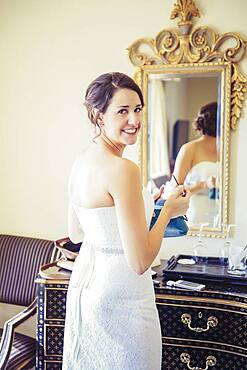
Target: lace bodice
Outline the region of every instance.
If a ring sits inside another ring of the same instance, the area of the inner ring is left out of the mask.
[[[192,194],[190,201],[190,206],[187,212],[187,216],[189,220],[189,224],[193,226],[195,225],[197,226],[203,223],[208,223],[209,227],[216,227],[220,224],[219,201],[216,199],[211,199],[209,196],[209,188],[205,187],[205,188],[194,194]],[[194,185],[200,181],[205,181],[210,184],[211,177],[215,177],[216,186],[220,184],[220,174],[221,169],[220,162],[202,161],[193,166],[189,172],[186,177],[185,184],[188,185]]]
[[[122,251],[122,246],[121,239],[118,228],[118,223],[115,206],[107,207],[91,208],[87,208],[76,205],[73,205],[78,218],[83,229],[84,235],[84,241],[93,245],[99,251],[102,247],[102,250],[106,252],[107,248],[111,250],[114,248],[118,250],[121,249]],[[152,215],[154,207],[154,203],[152,198],[150,194],[146,188],[143,188],[143,194],[145,209],[146,221],[149,226]]]
[[[213,176],[218,179],[220,175],[220,171],[221,165],[220,167],[220,162],[202,161],[193,166],[188,173],[185,180],[185,185],[193,185],[200,181],[207,181]]]

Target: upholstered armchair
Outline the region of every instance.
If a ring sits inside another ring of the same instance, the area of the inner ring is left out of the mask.
[[[56,255],[56,249],[53,241],[18,236],[0,235],[0,302],[16,305],[26,306],[26,308],[13,317],[8,320],[0,330],[0,369],[5,370],[29,369],[35,364],[36,348],[36,340],[29,336],[17,332],[16,328],[26,320],[36,313],[36,285],[34,281],[41,265],[48,263],[55,259]]]

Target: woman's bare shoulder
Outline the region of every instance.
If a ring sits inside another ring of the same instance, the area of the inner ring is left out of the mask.
[[[199,139],[196,139],[192,140],[182,145],[182,147],[186,150],[191,150],[195,148],[198,144],[199,143]]]
[[[191,141],[187,143],[183,144],[180,150],[180,156],[181,156],[185,157],[183,156],[189,157],[187,156],[192,156],[195,150],[196,150],[197,144],[194,139],[193,141]]]
[[[131,160],[130,160],[126,158],[120,157],[116,157],[116,163],[118,163],[118,165],[128,170],[139,171],[139,168],[137,164]]]
[[[111,180],[111,188],[115,186],[127,187],[131,187],[137,185],[138,187],[141,180],[140,170],[137,164],[130,160],[126,158],[116,158],[118,159],[114,159],[113,164],[109,170],[109,177]]]
[[[113,162],[112,171],[114,175],[117,175],[121,177],[123,176],[126,177],[133,176],[137,176],[140,174],[140,170],[137,164],[130,160],[126,158],[122,158],[116,157]]]

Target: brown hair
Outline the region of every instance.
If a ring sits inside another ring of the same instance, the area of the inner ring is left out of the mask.
[[[201,107],[201,108],[197,117],[193,124],[193,126],[197,131],[201,131],[203,135],[204,134],[210,136],[216,137],[217,123],[217,102],[213,102]]]
[[[101,134],[101,129],[97,121],[100,113],[105,113],[115,93],[120,89],[126,88],[135,91],[138,95],[140,99],[142,107],[144,105],[144,101],[142,93],[139,87],[132,78],[122,73],[118,72],[114,72],[101,75],[91,82],[86,91],[84,104],[86,107],[90,121],[98,128]]]

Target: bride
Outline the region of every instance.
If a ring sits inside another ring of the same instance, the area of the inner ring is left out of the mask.
[[[122,157],[124,148],[135,143],[141,126],[141,119],[144,103],[141,91],[132,79],[121,73],[107,73],[100,76],[91,83],[86,92],[85,103],[91,123],[99,129],[99,134],[75,162],[72,169],[69,186],[69,235],[71,240],[76,243],[84,239],[79,255],[75,262],[68,290],[64,341],[63,370],[81,369],[90,370],[161,370],[161,333],[150,269],[152,263],[159,252],[164,231],[171,217],[185,214],[188,208],[190,192],[182,198],[183,186],[177,187],[167,200],[154,227],[149,232],[149,225],[153,210],[153,200],[148,193],[142,191],[141,175],[138,166],[131,161]]]
[[[189,222],[192,226],[202,223],[209,224],[209,227],[217,227],[218,220],[219,206],[218,192],[220,181],[220,172],[221,168],[219,158],[219,153],[217,139],[217,102],[212,102],[201,107],[197,116],[193,124],[194,129],[200,133],[200,137],[185,144],[181,148],[176,159],[174,173],[179,183],[185,183],[189,188],[191,193],[190,206],[187,214]]]

